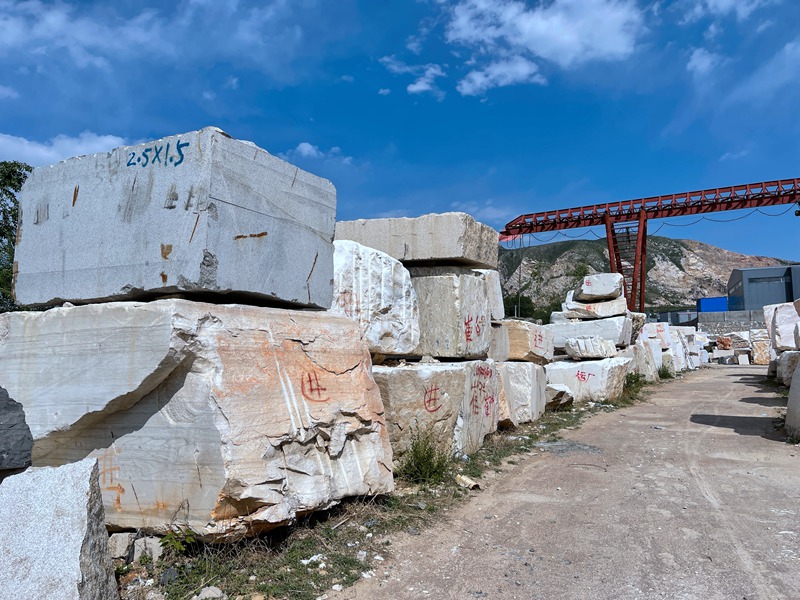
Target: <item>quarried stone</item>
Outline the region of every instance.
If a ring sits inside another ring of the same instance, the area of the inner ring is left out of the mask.
[[[507,319],[498,323],[507,330],[509,341],[509,352],[508,359],[512,361],[528,361],[540,364],[545,364],[553,359],[554,353],[553,335],[547,327],[526,321]]]
[[[566,385],[571,391],[576,402],[594,401],[599,402],[614,402],[622,393],[628,366],[631,359],[617,357],[604,359],[599,361],[571,362],[565,361],[552,363],[545,366],[548,385],[559,384]]]
[[[566,300],[562,305],[562,311],[565,317],[569,319],[575,318],[580,319],[601,319],[628,314],[627,304],[624,297],[620,297],[612,300],[600,301],[589,303],[585,303],[573,300],[573,292],[569,291]]]
[[[666,350],[670,348],[671,343],[670,328],[670,323],[659,322],[657,323],[646,323],[642,329],[642,335],[651,339],[656,339],[660,341],[662,350]]]
[[[499,392],[499,424],[505,426],[516,426],[538,419],[545,410],[546,396],[545,397],[546,376],[542,366],[527,362],[505,362],[497,364],[500,385]]]
[[[491,330],[491,343],[488,357],[498,362],[504,362],[509,360],[510,352],[510,345],[509,330],[501,323],[492,323]]]
[[[658,372],[660,365],[658,364],[661,360],[661,352],[660,345],[655,351],[651,344],[643,340],[639,340],[634,344],[620,351],[617,356],[632,359],[628,366],[628,373],[640,375],[646,382],[655,382],[659,381],[659,376]],[[654,354],[656,350],[658,354],[658,360]]]
[[[420,315],[420,344],[410,354],[416,356],[430,356],[440,358],[486,358],[491,342],[491,312],[486,289],[486,281],[482,276],[471,274],[428,276],[411,278],[418,299]]]
[[[461,264],[490,269],[497,269],[499,245],[499,234],[489,226],[478,222],[466,213],[451,212],[439,214],[430,214],[415,218],[390,218],[336,222],[336,239],[352,240],[381,251],[407,264],[431,262]]]
[[[248,142],[237,141],[215,127],[202,130],[36,168],[27,179],[19,196],[20,215],[15,256],[15,297],[21,305],[47,305],[69,301],[75,303],[144,298],[177,293],[249,294],[253,297],[327,309],[331,305],[336,191],[330,182],[295,167]]]
[[[772,325],[772,340],[773,346],[777,351],[792,350],[797,350],[798,348],[795,344],[795,339],[794,332],[800,318],[792,303],[784,303],[776,306],[774,311]]]
[[[545,392],[546,398],[546,411],[556,411],[565,409],[573,405],[574,398],[570,389],[567,385],[559,384],[547,384]]]
[[[631,342],[632,324],[631,319],[625,316],[606,319],[561,323],[552,323],[543,327],[553,334],[553,343],[556,349],[564,349],[566,339],[586,336],[597,336],[610,341],[619,347],[629,346]]]
[[[26,422],[24,410],[22,405],[9,397],[8,392],[0,386],[0,481],[9,472],[14,472],[20,469],[24,469],[31,465],[33,441],[32,434]]]
[[[786,386],[790,386],[795,371],[800,361],[800,351],[785,351],[779,356],[777,372],[779,375],[779,381]]]
[[[624,280],[622,274],[616,273],[601,273],[592,275],[585,276],[574,292],[574,299],[581,302],[594,302],[618,298],[623,295],[623,284]]]
[[[757,340],[752,342],[753,360],[753,364],[758,365],[769,365],[770,360],[769,347],[770,343],[769,340]]]
[[[597,336],[580,336],[582,337],[568,338],[565,342],[565,351],[571,358],[576,360],[587,359],[596,359],[609,358],[615,356],[617,352],[616,346],[613,342]]]
[[[419,312],[416,294],[413,287],[410,274],[400,262],[381,252],[347,240],[334,242],[334,283],[333,302],[329,312],[355,320],[372,353],[385,354],[409,354],[419,345]]]
[[[67,464],[91,455],[100,462],[100,481],[109,526],[164,534],[173,526],[192,529],[199,540],[237,539],[291,521],[296,515],[331,506],[346,496],[389,492],[392,488],[391,453],[379,391],[371,376],[370,355],[355,322],[321,312],[302,312],[249,306],[204,304],[181,300],[162,300],[149,303],[117,303],[55,309],[42,313],[5,313],[1,325],[7,333],[0,343],[0,378],[23,407],[34,437],[33,460],[35,466]]]
[[[675,358],[672,349],[662,351],[662,364],[667,373],[671,376],[675,377],[678,371],[675,363]]]
[[[492,269],[479,269],[455,265],[423,266],[413,266],[409,265],[408,270],[413,278],[433,276],[466,275],[477,276],[484,280],[484,286],[489,307],[491,320],[496,321],[502,320],[505,315],[502,287],[499,272]]]
[[[76,463],[55,468],[32,469],[6,478],[0,485],[0,554],[3,563],[0,569],[0,597],[11,599],[108,600],[119,597],[113,568],[108,549],[108,536],[104,523],[104,511],[99,482],[97,460],[87,459]]]
[[[785,424],[785,428],[788,435],[793,438],[800,438],[800,369],[795,369],[789,392]]]

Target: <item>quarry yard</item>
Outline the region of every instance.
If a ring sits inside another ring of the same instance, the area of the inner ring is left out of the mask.
[[[800,598],[800,531],[797,514],[800,510],[800,448],[785,441],[779,418],[787,402],[765,383],[765,367],[713,366],[656,387],[643,403],[592,417],[577,429],[563,432],[563,439],[534,454],[517,458],[501,472],[484,476],[481,490],[433,528],[390,536],[390,553],[374,577],[328,597],[341,599],[396,598],[486,598],[595,599],[599,598],[764,599]]]

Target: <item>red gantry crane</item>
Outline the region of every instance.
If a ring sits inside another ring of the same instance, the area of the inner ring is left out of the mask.
[[[648,220],[779,205],[800,203],[800,179],[785,179],[675,194],[521,215],[507,224],[501,233],[500,241],[509,241],[523,235],[595,226],[605,226],[611,270],[623,274],[629,310],[644,312],[646,265],[646,241]],[[800,209],[795,214],[800,216]]]

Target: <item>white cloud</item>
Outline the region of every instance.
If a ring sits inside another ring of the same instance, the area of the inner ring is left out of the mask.
[[[717,38],[723,31],[721,26],[717,23],[713,21],[704,34],[706,41],[710,42]]]
[[[207,101],[211,101],[215,99],[216,97],[216,93],[212,91],[208,90],[207,90],[202,93],[202,98]]]
[[[342,75],[340,79],[345,82],[351,83],[354,81],[354,77],[350,75]]]
[[[0,133],[0,160],[14,160],[24,162],[34,166],[49,165],[71,157],[108,151],[128,143],[125,138],[112,135],[99,135],[89,131],[85,131],[75,137],[60,134],[45,142],[37,142],[23,138]]]
[[[0,100],[5,99],[14,99],[19,97],[18,92],[14,88],[0,85]]]
[[[308,142],[301,142],[294,148],[278,155],[289,162],[293,162],[299,160],[329,161],[347,165],[351,165],[353,158],[350,156],[345,156],[338,146],[331,147],[328,151],[323,151],[317,146]]]
[[[385,96],[390,94],[391,92],[391,90],[387,88],[380,88],[377,93],[380,95]]]
[[[455,201],[450,204],[450,208],[455,211],[461,212],[465,212],[471,215],[477,220],[495,226],[502,226],[520,214],[518,208],[509,205],[497,206],[494,203],[494,199],[489,199],[483,202],[471,201]]]
[[[687,64],[687,70],[695,76],[698,77],[706,75],[716,68],[723,60],[721,56],[715,53],[710,52],[703,48],[696,48],[692,53]]]
[[[224,87],[227,89],[237,90],[239,87],[239,81],[238,77],[231,76],[225,81]]]
[[[380,59],[380,61],[390,73],[401,75],[408,74],[416,76],[416,80],[412,83],[408,85],[406,89],[409,94],[430,93],[440,100],[444,99],[444,92],[436,86],[435,82],[436,78],[446,76],[443,70],[439,64],[409,65],[400,61],[393,56],[385,56]]]
[[[492,88],[524,83],[531,83],[546,84],[546,80],[540,73],[536,64],[520,56],[516,56],[508,59],[495,62],[490,64],[483,69],[470,71],[466,77],[459,82],[457,89],[463,95],[480,95]]]
[[[757,28],[756,29],[756,33],[760,33],[774,25],[774,21],[768,19],[759,24]]]
[[[737,160],[743,158],[750,153],[746,150],[742,150],[737,152],[726,152],[719,158],[719,162],[723,162],[731,160]]]
[[[706,16],[719,17],[723,17],[731,15],[735,15],[738,21],[744,21],[756,10],[763,7],[780,2],[782,0],[694,0],[692,7],[686,14],[684,18],[684,22],[694,22]]]
[[[796,40],[785,44],[772,58],[767,61],[749,77],[742,81],[739,85],[727,98],[728,103],[747,103],[757,105],[763,105],[772,103],[776,95],[794,88],[794,92],[800,91],[800,37]]]
[[[593,60],[622,60],[633,54],[638,37],[645,31],[644,16],[634,0],[556,0],[529,8],[526,3],[518,0],[459,0],[450,10],[450,19],[446,28],[446,38],[449,42],[474,47],[481,51],[494,54],[499,50],[548,60],[564,68],[568,68]]]

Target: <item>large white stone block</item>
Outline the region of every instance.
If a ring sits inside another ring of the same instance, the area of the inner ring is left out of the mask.
[[[336,222],[336,239],[353,240],[369,247],[376,248],[405,263],[433,262],[470,265],[480,268],[496,269],[499,249],[499,234],[489,226],[478,222],[466,213],[429,214],[416,218],[390,218]]]
[[[392,489],[391,454],[379,391],[371,376],[370,355],[355,322],[321,312],[304,312],[235,305],[212,305],[180,300],[164,300],[148,303],[116,303],[56,309],[42,313],[6,313],[0,319],[0,380],[23,406],[34,437],[33,466],[66,464],[90,456],[98,458],[107,521],[111,526],[163,533],[173,524],[193,529],[200,540],[234,539],[289,522],[299,514],[330,506],[346,496],[388,492]]]
[[[630,358],[617,357],[594,361],[577,362],[563,361],[551,363],[545,366],[548,385],[561,384],[567,386],[572,393],[576,402],[594,401],[599,402],[612,402],[621,396],[628,368]]]
[[[786,351],[781,353],[780,357],[778,359],[778,365],[777,370],[779,381],[783,383],[786,386],[790,386],[793,378],[794,373],[800,361],[800,351]]]
[[[597,336],[609,340],[617,346],[622,347],[628,346],[631,342],[632,325],[631,318],[622,316],[604,319],[562,323],[552,323],[543,327],[553,333],[553,342],[556,349],[565,349],[565,343],[567,339],[585,336]]]
[[[769,336],[772,340],[773,324],[773,319],[775,311],[780,304],[773,304],[771,305],[765,305],[763,308],[763,312],[765,320],[765,325]]]
[[[470,274],[413,277],[412,282],[418,298],[420,317],[420,344],[411,354],[417,356],[430,356],[444,358],[483,358],[487,356],[491,342],[491,311],[486,290],[486,280],[480,275]]]
[[[104,512],[99,483],[97,460],[87,459],[76,463],[56,468],[32,469],[5,479],[0,486],[0,554],[2,561],[0,572],[0,599],[110,600],[119,597],[113,567],[108,551],[108,536],[104,523]]]
[[[627,304],[624,297],[620,297],[612,300],[600,301],[589,303],[580,302],[573,299],[573,291],[567,293],[566,301],[562,305],[562,311],[565,317],[569,319],[601,319],[628,314]]]
[[[584,277],[574,292],[574,300],[582,302],[594,302],[618,298],[623,295],[623,286],[624,280],[622,274],[616,273],[600,273]]]
[[[799,350],[800,348],[800,322],[798,322],[795,326],[794,335],[795,345]]]
[[[546,401],[546,375],[542,366],[527,362],[506,362],[497,364],[500,385],[499,392],[499,424],[517,426],[537,419],[544,413]]]
[[[773,314],[771,333],[772,346],[778,351],[793,350],[797,350],[794,333],[797,325],[800,321],[800,317],[795,309],[793,303],[786,303],[775,306]]]
[[[495,324],[500,326],[505,330],[509,340],[509,347],[508,360],[515,361],[528,361],[540,364],[545,364],[553,359],[554,353],[553,333],[544,326],[529,322],[515,319],[507,319]]]
[[[660,322],[658,323],[646,323],[643,327],[641,335],[651,339],[656,339],[660,341],[662,350],[666,350],[670,348],[671,343],[670,328],[670,323]]]
[[[343,240],[334,242],[334,285],[333,302],[329,312],[355,320],[371,352],[382,354],[409,354],[419,345],[419,309],[410,274],[400,262],[384,253],[351,241]]]
[[[505,317],[502,287],[499,272],[492,269],[480,269],[454,265],[424,266],[409,266],[408,270],[413,278],[433,276],[466,275],[478,276],[483,279],[485,283],[484,288],[486,293],[489,306],[491,320],[496,321],[501,320]]]
[[[237,141],[215,127],[99,154],[73,158],[52,166],[35,168],[20,191],[20,216],[15,257],[15,293],[18,304],[32,305],[144,298],[177,293],[240,293],[260,298],[328,309],[331,304],[336,193],[332,184],[273,156],[249,142]]]
[[[787,434],[791,437],[800,438],[800,368],[795,370],[790,386],[785,423],[785,427]]]
[[[498,362],[508,361],[510,354],[510,340],[508,328],[501,323],[492,323],[491,330],[491,343],[488,357]]]
[[[494,360],[451,363],[415,363],[397,367],[377,366],[372,369],[384,403],[388,428],[395,460],[400,460],[409,449],[415,434],[429,432],[445,446],[451,447],[454,452],[471,454],[480,448],[486,435],[496,430],[498,419],[499,380]]]
[[[660,344],[656,349],[648,342],[639,339],[636,343],[622,350],[620,350],[618,356],[632,359],[628,366],[628,373],[634,373],[639,375],[644,378],[646,382],[655,382],[659,381],[659,377],[658,370],[662,361]]]
[[[581,336],[566,339],[565,344],[565,350],[568,356],[575,360],[588,359],[596,359],[609,358],[615,356],[617,352],[616,346],[613,342],[597,336]]]

